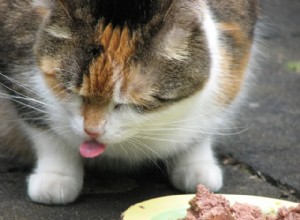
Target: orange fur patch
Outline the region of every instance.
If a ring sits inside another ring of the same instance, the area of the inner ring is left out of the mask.
[[[62,100],[66,98],[66,90],[58,81],[55,75],[45,75],[44,78],[46,83],[51,90],[52,91],[54,92],[54,95]]]
[[[56,73],[56,70],[55,69],[59,67],[59,62],[50,57],[44,57],[40,60],[39,64],[40,62],[40,67],[41,69],[45,74],[52,75]]]
[[[85,127],[92,129],[103,119],[108,105],[112,98],[115,85],[118,80],[122,80],[123,84],[122,88],[128,84],[130,69],[130,60],[135,50],[136,39],[134,34],[132,34],[127,26],[121,27],[113,27],[112,23],[104,27],[104,22],[100,22],[97,33],[96,43],[103,47],[103,53],[92,62],[89,69],[89,74],[84,76],[82,86],[79,92],[82,96],[87,97],[91,102],[96,104],[85,103],[83,111]]]
[[[106,110],[107,112],[107,103],[103,103],[99,102],[102,104],[96,103],[86,103],[83,108],[84,122],[84,128],[94,133],[99,133],[97,132],[99,129],[99,124],[104,121]]]
[[[127,91],[127,97],[129,101],[130,102],[139,105],[143,106],[147,104],[149,102],[153,101],[153,99],[152,95],[154,91],[153,90],[153,80],[151,76],[152,75],[148,75],[144,74],[144,75],[139,74],[141,71],[142,66],[141,68],[138,64],[138,66],[132,67],[130,73],[130,74],[127,80],[126,89],[124,86],[124,91]]]
[[[239,24],[235,23],[219,23],[218,26],[221,31],[222,32],[227,34],[233,38],[235,42],[234,48],[240,52],[230,52],[230,47],[226,50],[221,50],[223,63],[222,62],[223,77],[221,80],[221,91],[222,93],[219,98],[220,102],[226,105],[230,104],[237,96],[242,87],[245,75],[245,72],[248,66],[248,62],[249,62],[252,39],[248,37]]]
[[[110,24],[103,28],[103,24],[100,24],[98,31],[99,35],[96,40],[98,44],[104,47],[104,52],[97,58],[93,62],[90,67],[89,71],[89,75],[84,76],[83,85],[80,91],[81,95],[89,97],[90,96],[100,97],[104,99],[108,99],[112,97],[114,87],[115,83],[118,79],[123,79],[123,83],[128,78],[129,70],[130,70],[129,61],[135,50],[135,37],[130,32],[126,25],[122,30],[119,26],[114,28],[112,24]]]
[[[49,88],[53,91],[56,96],[62,99],[66,98],[65,97],[65,89],[59,82],[56,77],[56,68],[58,68],[59,64],[59,62],[49,57],[43,57],[40,62],[40,67],[44,74],[43,76],[44,76],[45,81]]]
[[[230,35],[235,41],[238,46],[245,46],[250,44],[251,43],[246,35],[244,30],[242,30],[241,26],[237,23],[219,23],[218,26],[221,31]]]
[[[235,57],[231,54],[230,54],[226,51],[222,52],[223,56],[222,57],[223,60],[222,69],[223,72],[222,77],[220,80],[220,88],[221,93],[218,100],[221,103],[228,105],[236,98],[242,87],[245,76],[245,72],[248,66],[249,59],[250,55],[250,47],[249,50],[241,57]]]

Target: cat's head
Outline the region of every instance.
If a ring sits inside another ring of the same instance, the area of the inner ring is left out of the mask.
[[[118,117],[136,124],[141,118],[163,112],[180,102],[201,91],[209,76],[210,61],[206,37],[201,26],[201,5],[200,1],[172,0],[156,0],[152,1],[128,0],[124,1],[118,0],[36,0],[34,6],[43,20],[35,49],[38,63],[48,86],[59,100],[65,105],[75,99],[80,103],[78,107],[83,120],[83,129],[89,133],[98,134],[107,132],[104,127],[111,123],[116,123]]]

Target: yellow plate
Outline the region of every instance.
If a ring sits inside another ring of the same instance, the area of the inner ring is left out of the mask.
[[[123,220],[177,220],[180,218],[184,218],[186,214],[186,211],[189,206],[188,202],[195,195],[177,195],[173,196],[160,197],[155,199],[148,200],[137,204],[132,206],[127,210],[123,213]],[[236,195],[222,195],[232,204],[236,202],[242,203],[246,203],[250,204],[255,205],[261,208],[264,213],[275,213],[278,208],[283,206],[288,207],[297,206],[298,204],[292,202],[281,200],[263,197],[254,196]]]

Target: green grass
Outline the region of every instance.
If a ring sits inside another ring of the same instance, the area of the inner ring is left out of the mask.
[[[300,73],[300,61],[290,61],[289,63],[288,61],[287,68],[288,70],[294,72]]]

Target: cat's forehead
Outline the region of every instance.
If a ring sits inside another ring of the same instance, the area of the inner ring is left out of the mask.
[[[66,30],[52,25],[58,23],[59,19],[49,19],[49,23],[45,27],[45,33],[49,35],[45,40],[50,39],[51,50],[47,50],[47,41],[39,47],[39,62],[43,71],[57,76],[57,83],[62,82],[65,88],[75,89],[81,96],[98,100],[122,100],[130,102],[153,102],[153,97],[162,96],[166,99],[176,99],[189,96],[201,87],[203,81],[202,76],[206,74],[209,63],[206,58],[207,56],[205,42],[198,20],[200,16],[197,11],[193,9],[193,4],[183,1],[163,0],[157,7],[138,24],[130,17],[121,13],[127,10],[112,10],[108,14],[100,10],[99,17],[94,15],[94,22],[85,21],[86,16],[75,16],[66,4],[65,9],[69,11],[70,17],[77,19],[70,19],[67,15],[61,18],[74,25],[65,25]],[[192,58],[199,58],[199,50],[205,62],[200,67],[202,74],[194,74],[194,68],[199,70]],[[98,46],[102,52],[94,54],[93,49]],[[195,40],[192,33],[197,33],[199,37]],[[120,12],[121,16],[114,17],[115,13]],[[184,13],[188,16],[177,16]],[[143,10],[150,8],[146,5]],[[55,42],[62,42],[61,46]],[[137,2],[132,0],[137,6]],[[106,8],[104,4],[102,9]]]
[[[124,27],[115,26],[111,23],[106,24],[102,20],[97,26],[95,37],[95,43],[102,47],[101,54],[90,63],[88,73],[83,76],[81,87],[79,90],[80,95],[87,97],[100,97],[107,100],[112,98],[116,89],[117,85],[119,85],[119,90],[124,90],[124,86],[128,83],[130,73],[133,66],[131,59],[136,49],[136,33],[129,29],[127,25],[122,26]]]

